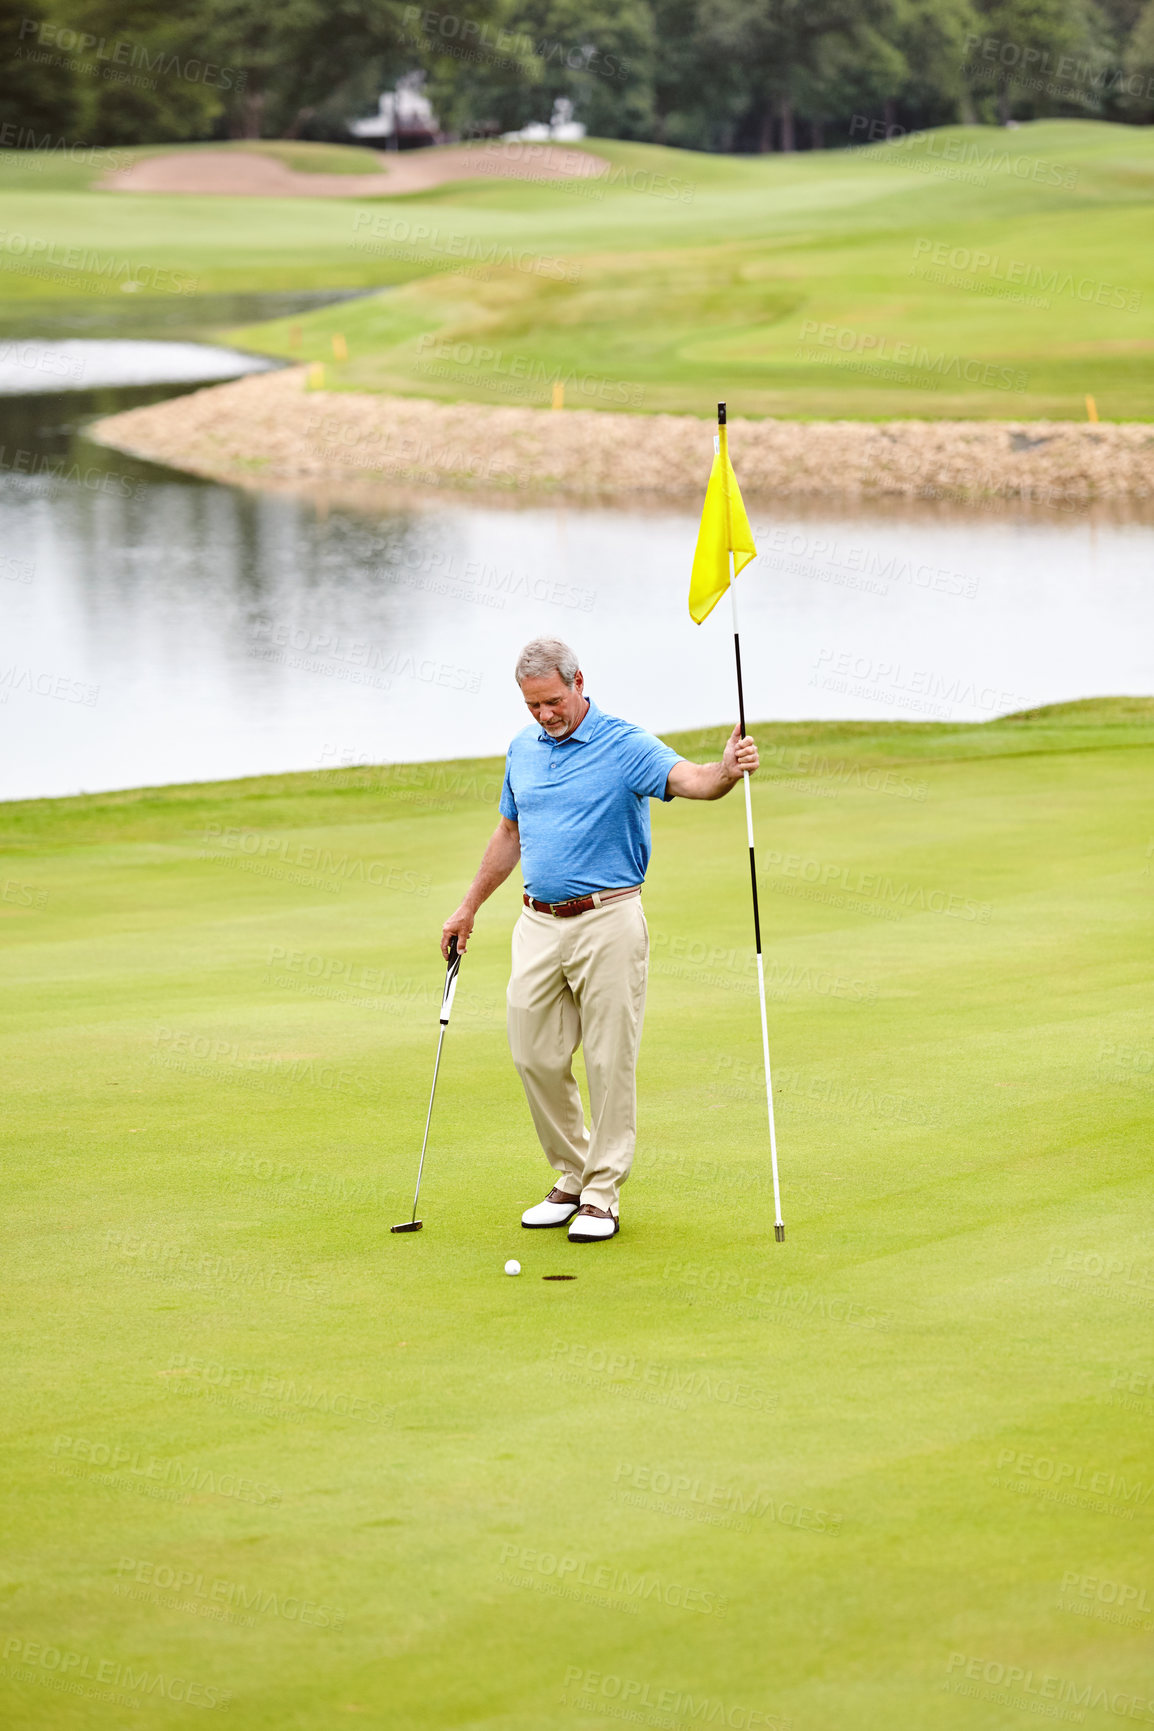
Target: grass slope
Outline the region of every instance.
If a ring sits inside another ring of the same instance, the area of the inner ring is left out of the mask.
[[[581,1251],[516,1223],[547,1182],[505,1044],[502,1001],[515,886],[487,906],[463,969],[434,1124],[418,1237],[387,1233],[407,1213],[431,1069],[441,971],[435,940],[492,827],[499,762],[418,765],[30,802],[2,807],[8,1223],[5,1726],[63,1731],[128,1722],[115,1696],[145,1701],[133,1724],[181,1727],[225,1692],[244,1731],[320,1731],[348,1720],[398,1731],[587,1731],[624,1706],[648,1724],[994,1731],[1021,1719],[999,1696],[1081,1705],[1102,1726],[1146,1694],[1154,1524],[1149,985],[1152,701],[1112,699],[974,726],[759,726],[766,769],[755,788],[788,1242],[773,1244],[740,801],[656,808],[647,906],[653,963],[640,1078],[640,1146],[615,1243]],[[717,750],[720,732],[674,740],[699,758]]]
[[[35,151],[0,150],[0,187],[6,192],[27,191],[46,193],[96,191],[104,178],[146,158],[176,154],[254,153],[274,158],[296,173],[377,174],[381,166],[376,152],[366,147],[299,141],[263,140],[238,140],[218,143],[101,147],[76,146],[70,149]]]
[[[705,413],[723,395],[738,413],[812,418],[1085,418],[1088,392],[1105,420],[1154,418],[1154,340],[1149,311],[1154,282],[1154,130],[1083,121],[1043,121],[1011,130],[951,128],[857,151],[754,158],[720,158],[638,144],[592,141],[611,166],[606,183],[464,181],[421,195],[365,200],[249,200],[241,216],[234,199],[110,194],[82,189],[83,165],[49,164],[37,189],[29,162],[2,164],[0,286],[7,295],[92,294],[109,289],[116,261],[181,273],[203,292],[260,288],[394,287],[396,293],[309,317],[296,348],[290,320],[237,333],[240,340],[273,353],[329,360],[329,386],[495,402],[550,402],[553,379],[566,378],[569,405]],[[66,265],[45,277],[28,249],[32,238],[58,250],[93,248],[103,262]],[[332,365],[332,335],[348,337],[349,362]]]

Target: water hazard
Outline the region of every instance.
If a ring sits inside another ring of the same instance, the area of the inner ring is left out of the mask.
[[[102,324],[91,308],[6,310],[0,328],[0,649],[0,797],[15,798],[298,769],[499,753],[526,718],[510,673],[519,647],[532,635],[558,635],[576,646],[598,703],[661,731],[735,719],[729,607],[724,603],[700,629],[688,619],[685,596],[697,522],[696,509],[644,511],[478,502],[434,494],[418,505],[373,508],[233,489],[122,457],[85,438],[93,418],[266,364],[212,344],[206,332],[315,303],[316,296],[232,296],[205,305],[118,308]],[[1153,526],[1120,512],[799,507],[752,507],[761,555],[739,583],[749,717],[978,720],[1039,703],[1151,689]]]

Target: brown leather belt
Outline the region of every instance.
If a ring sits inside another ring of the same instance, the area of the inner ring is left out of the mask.
[[[536,911],[559,918],[566,918],[581,914],[616,900],[641,894],[641,885],[633,887],[594,892],[589,895],[553,904],[531,899],[526,892],[522,895],[524,904]]]

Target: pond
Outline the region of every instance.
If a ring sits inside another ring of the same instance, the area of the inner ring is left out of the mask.
[[[419,507],[370,509],[225,487],[124,457],[85,438],[92,419],[266,364],[207,343],[227,324],[280,315],[333,296],[260,295],[98,309],[8,305],[0,324],[0,432],[0,798],[20,798],[360,763],[498,754],[527,718],[511,675],[518,649],[533,635],[561,636],[579,651],[588,689],[601,706],[662,732],[736,719],[730,611],[725,602],[701,628],[691,624],[685,604],[699,505],[661,511],[495,503],[432,493]],[[750,503],[760,556],[738,582],[748,717],[977,720],[1040,703],[1151,689],[1154,526],[1122,511],[988,510],[913,504],[894,508]]]

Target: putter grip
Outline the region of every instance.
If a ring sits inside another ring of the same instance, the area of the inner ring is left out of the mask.
[[[449,953],[446,977],[440,1014],[440,1024],[447,1025],[449,1021],[461,960],[458,950],[456,934],[449,938]]]

